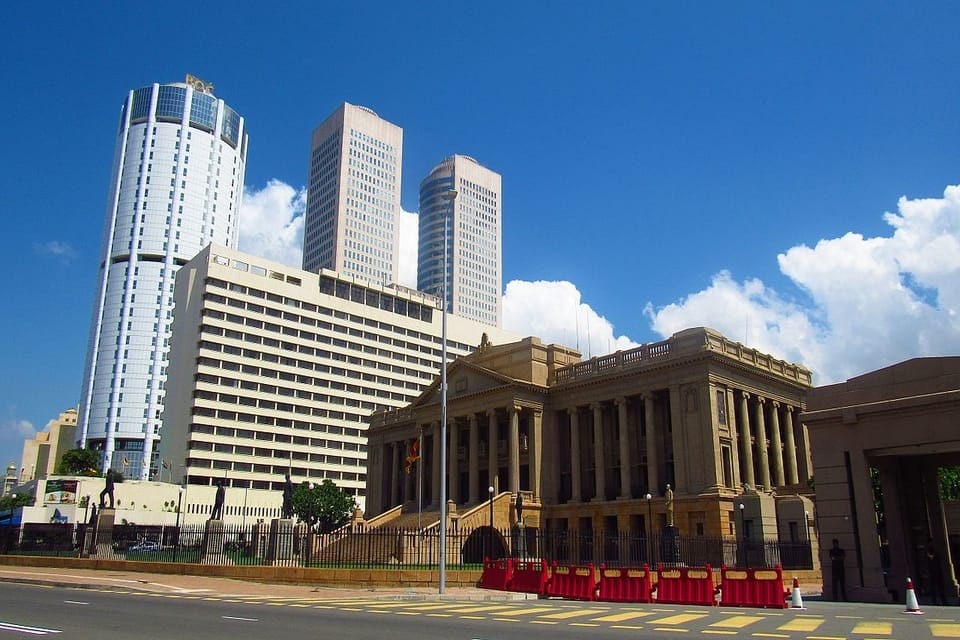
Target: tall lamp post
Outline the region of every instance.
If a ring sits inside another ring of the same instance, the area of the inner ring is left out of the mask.
[[[489,525],[487,539],[487,557],[492,561],[493,543],[493,527],[494,511],[493,502],[495,488],[492,485],[488,487],[489,501]]]
[[[651,501],[653,496],[648,492],[645,496],[648,508],[647,528],[648,542],[648,564],[652,565],[653,555],[653,546],[652,533],[653,533],[652,506]]]
[[[739,503],[740,521],[740,534],[738,537],[738,547],[742,547],[743,551],[743,555],[744,565],[748,565],[746,547],[744,544],[746,538],[745,525],[745,519],[744,512],[745,506],[743,502]]]
[[[443,230],[444,242],[442,268],[442,320],[441,353],[441,399],[440,452],[440,526],[439,545],[440,549],[439,570],[439,594],[445,594],[446,562],[447,494],[446,489],[446,479],[447,467],[446,454],[447,432],[447,299],[448,243],[448,223],[453,216],[455,199],[459,193],[454,189],[450,189],[445,195],[449,203],[449,207],[443,218]]]

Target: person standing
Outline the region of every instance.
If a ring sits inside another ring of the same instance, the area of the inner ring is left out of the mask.
[[[836,601],[840,600],[847,601],[847,596],[845,586],[845,550],[840,545],[838,539],[834,538],[832,541],[832,547],[829,551],[829,557],[831,561],[832,590],[833,600]]]
[[[931,596],[936,598],[936,602],[941,605],[947,605],[943,582],[943,573],[939,558],[932,539],[929,538],[925,551],[928,567],[928,572],[930,583],[930,592]]]

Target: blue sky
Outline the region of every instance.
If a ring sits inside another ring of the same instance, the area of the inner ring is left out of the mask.
[[[707,324],[733,338],[813,369],[817,383],[836,381],[918,355],[956,355],[960,350],[960,189],[960,138],[957,25],[960,5],[945,3],[442,2],[286,3],[40,3],[12,1],[2,6],[0,127],[5,233],[1,234],[5,312],[0,315],[0,462],[19,461],[23,441],[79,399],[119,108],[128,90],[193,74],[215,84],[217,94],[245,116],[250,136],[241,249],[296,263],[311,130],[343,101],[366,105],[404,129],[403,209],[416,214],[418,180],[449,153],[465,153],[503,175],[503,257],[506,328],[577,346],[589,356],[663,338],[682,328]],[[416,216],[406,215],[405,229],[415,228]]]

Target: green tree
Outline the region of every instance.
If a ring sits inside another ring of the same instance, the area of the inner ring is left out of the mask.
[[[956,500],[960,499],[960,467],[938,467],[938,480],[941,498],[944,500]]]
[[[25,493],[23,494],[14,494],[3,496],[0,500],[0,510],[8,510],[23,506],[32,506],[35,501],[33,494]]]
[[[100,476],[99,468],[100,464],[100,453],[91,449],[86,449],[79,448],[66,451],[63,455],[54,472],[59,475],[71,475]]]
[[[350,518],[352,511],[357,507],[353,497],[338,487],[330,479],[324,479],[322,483],[318,485],[304,482],[294,489],[292,497],[292,509],[294,514],[312,529],[320,533],[330,532],[345,523]]]

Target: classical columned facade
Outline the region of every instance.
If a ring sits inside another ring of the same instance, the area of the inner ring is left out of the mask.
[[[550,357],[550,349],[531,339],[463,357],[450,367],[448,496],[459,506],[477,505],[488,499],[488,486],[532,500],[542,527],[647,530],[665,524],[665,490],[669,483],[675,498],[675,525],[683,534],[716,536],[731,535],[740,495],[768,496],[759,517],[766,527],[778,520],[771,511],[776,495],[807,492],[810,464],[807,432],[798,419],[810,384],[810,372],[735,343],[703,327],[678,333],[666,341],[589,360]],[[398,459],[397,450],[410,451],[413,441],[420,437],[421,493],[411,492],[409,478],[401,478],[402,492],[393,487],[401,470],[396,462],[372,483],[368,500],[373,515],[413,501],[435,510],[442,472],[437,465],[439,398],[435,388],[405,409],[374,415],[370,435],[371,459]],[[524,358],[533,364],[519,367]]]

